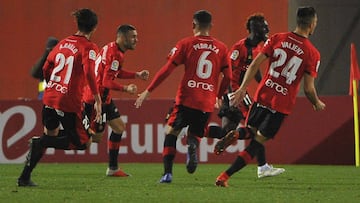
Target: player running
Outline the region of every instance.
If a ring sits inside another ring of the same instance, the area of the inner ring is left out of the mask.
[[[304,78],[304,92],[316,111],[325,109],[325,104],[318,98],[316,90],[314,86],[314,78],[316,77],[320,62],[320,53],[311,43],[308,39],[309,35],[313,34],[317,24],[317,16],[314,7],[302,7],[297,10],[297,27],[293,32],[279,33],[272,36],[265,44],[261,52],[250,65],[246,72],[241,86],[230,97],[231,101],[236,104],[243,100],[245,96],[247,87],[259,68],[260,64],[269,58],[269,63],[264,76],[258,87],[254,98],[254,102],[247,117],[247,126],[252,130],[255,135],[242,153],[241,151],[231,166],[217,177],[215,184],[217,186],[227,187],[229,178],[236,172],[242,169],[262,149],[265,142],[275,136],[285,118],[291,111],[295,103],[297,94],[300,86],[301,79]]]
[[[111,90],[125,92],[131,94],[135,94],[137,90],[137,86],[135,84],[123,85],[116,82],[115,78],[124,79],[129,79],[138,78],[144,80],[148,80],[149,76],[149,70],[144,70],[137,72],[128,71],[123,69],[124,58],[126,50],[134,50],[138,41],[136,28],[131,25],[125,24],[118,27],[117,31],[116,40],[107,44],[101,50],[96,61],[95,71],[97,84],[99,88],[103,104],[103,116],[104,124],[94,123],[96,132],[93,142],[100,142],[104,131],[106,122],[109,124],[112,130],[108,140],[108,167],[106,171],[106,176],[123,177],[130,175],[126,173],[118,167],[118,158],[119,150],[123,133],[125,130],[125,124],[120,117],[120,114],[112,99]],[[92,112],[94,100],[92,96],[91,89],[87,86],[83,99],[85,103],[86,114],[91,116]]]
[[[249,16],[246,23],[246,27],[249,33],[247,37],[240,40],[233,45],[229,52],[229,58],[232,69],[232,78],[230,92],[237,90],[242,82],[249,65],[261,50],[262,46],[261,42],[265,42],[268,37],[269,30],[267,22],[262,14],[257,13]],[[223,138],[216,143],[214,150],[215,154],[219,155],[230,145],[234,143],[238,139],[250,139],[253,135],[249,129],[243,125],[244,120],[252,103],[252,99],[247,92],[244,99],[238,106],[231,106],[227,95],[224,96],[223,102],[218,114],[218,115],[222,120],[222,128],[218,126],[209,126],[209,137],[214,137]],[[258,163],[257,177],[260,178],[279,175],[286,170],[282,168],[274,168],[266,162],[265,149],[264,147],[263,150],[259,150],[256,156]],[[262,78],[260,70],[258,70],[255,76],[255,80],[259,83]],[[230,130],[235,130],[226,137],[225,136]],[[238,126],[241,121],[240,128]]]
[[[193,30],[194,36],[188,37],[180,40],[170,52],[167,63],[161,68],[145,91],[141,93],[135,103],[136,107],[139,108],[143,102],[158,85],[179,65],[184,64],[185,70],[182,80],[177,91],[175,104],[168,120],[166,134],[164,142],[163,155],[164,173],[159,183],[168,183],[172,182],[172,167],[176,152],[176,143],[177,137],[183,128],[188,126],[187,141],[188,146],[187,163],[187,171],[193,174],[197,166],[197,160],[196,153],[199,143],[199,139],[203,136],[205,127],[208,125],[210,114],[213,112],[216,98],[221,98],[229,84],[231,77],[231,70],[228,66],[227,55],[227,48],[224,43],[209,35],[212,24],[212,16],[208,11],[200,10],[193,15]],[[223,78],[221,82],[220,88],[218,88],[219,75],[223,74]]]
[[[92,96],[95,100],[94,107],[96,111],[96,121],[101,121],[101,100],[95,80],[94,69],[94,65],[98,48],[90,39],[97,25],[98,20],[96,13],[89,9],[80,9],[73,13],[76,19],[78,30],[75,34],[60,41],[53,49],[48,56],[43,68],[44,77],[47,83],[43,99],[42,121],[44,126],[44,134],[40,137],[33,137],[30,141],[30,150],[27,156],[24,168],[17,182],[18,186],[37,186],[31,179],[31,173],[44,154],[46,148],[51,148],[67,150],[70,149],[85,150],[91,143],[91,139],[92,131],[89,127],[90,122],[87,117],[83,117],[81,100],[84,87],[86,83],[90,86]]]

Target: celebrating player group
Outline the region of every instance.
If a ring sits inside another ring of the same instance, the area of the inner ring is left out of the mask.
[[[314,7],[302,7],[297,10],[296,27],[293,32],[276,33],[269,37],[269,26],[263,15],[258,13],[249,16],[246,22],[248,36],[235,43],[229,51],[224,43],[210,35],[213,17],[208,10],[200,10],[195,12],[192,19],[193,34],[178,41],[169,53],[167,61],[154,76],[147,88],[139,94],[134,106],[139,109],[152,92],[179,66],[185,69],[177,91],[175,101],[167,120],[163,151],[162,155],[164,170],[159,182],[164,184],[173,182],[173,165],[176,154],[176,141],[182,129],[187,127],[186,139],[188,148],[186,166],[188,173],[195,173],[198,164],[197,153],[201,137],[218,138],[213,152],[218,155],[224,152],[227,147],[240,139],[249,139],[249,144],[241,151],[228,169],[222,172],[215,180],[215,186],[228,187],[229,178],[244,167],[256,156],[258,164],[257,174],[259,178],[275,176],[286,171],[282,168],[276,168],[266,162],[264,142],[275,137],[284,120],[291,111],[296,99],[301,80],[304,80],[304,92],[316,111],[325,109],[325,104],[318,98],[314,83],[320,63],[320,54],[307,38],[314,32],[317,22],[317,15]],[[73,14],[76,20],[78,30],[72,35],[62,40],[51,50],[42,69],[46,85],[43,98],[42,121],[45,129],[41,136],[34,136],[30,141],[30,149],[25,161],[25,165],[17,181],[18,186],[37,186],[31,179],[31,174],[47,148],[86,150],[93,142],[100,143],[106,124],[110,126],[112,131],[107,141],[109,160],[105,175],[113,177],[125,177],[130,176],[118,166],[118,156],[125,125],[120,116],[120,112],[112,100],[111,91],[120,91],[132,94],[137,94],[137,86],[133,84],[122,84],[115,79],[138,78],[145,81],[149,79],[150,74],[148,70],[129,71],[123,68],[125,51],[135,49],[138,39],[136,27],[127,23],[118,27],[115,41],[110,42],[100,49],[90,39],[96,28],[98,21],[96,13],[90,9],[77,9]],[[219,107],[218,115],[222,120],[222,127],[208,126],[210,116]],[[247,92],[247,86],[254,77],[259,84],[253,99]],[[265,61],[269,62],[262,76],[259,67]]]

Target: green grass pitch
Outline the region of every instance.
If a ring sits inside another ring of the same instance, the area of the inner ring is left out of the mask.
[[[174,164],[173,182],[169,184],[159,184],[158,182],[162,174],[162,164],[151,164],[131,163],[121,164],[122,168],[133,176],[126,178],[105,177],[106,163],[92,164],[52,164],[40,163],[34,171],[32,179],[40,186],[36,187],[26,188],[16,186],[16,180],[22,169],[23,164],[0,164],[0,202],[121,202],[182,202],[186,203],[191,202],[269,202],[273,203],[282,202],[286,203],[291,202],[360,202],[360,169],[353,166],[330,166],[308,165],[277,165],[277,167],[284,167],[286,172],[276,177],[258,179],[256,175],[256,165],[250,165],[231,177],[228,188],[222,188],[214,186],[215,179],[220,172],[227,169],[228,165],[222,164],[200,164],[194,174],[187,174],[185,164]]]

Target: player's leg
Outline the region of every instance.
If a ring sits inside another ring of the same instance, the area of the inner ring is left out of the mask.
[[[268,118],[270,118],[265,121],[264,125],[259,127],[259,131],[266,135],[268,139],[272,139],[275,136],[279,129],[283,121],[286,117],[286,115],[276,112],[272,111],[271,114],[268,114]],[[265,147],[259,150],[257,155],[258,167],[257,174],[258,178],[260,178],[276,176],[285,172],[285,168],[276,168],[271,165],[267,163],[265,153]]]
[[[248,162],[258,154],[259,150],[263,150],[261,149],[265,147],[263,145],[268,139],[273,138],[279,129],[283,120],[285,117],[285,115],[277,112],[271,111],[266,108],[260,107],[256,105],[252,108],[248,117],[247,123],[253,130],[257,129],[254,137],[244,151],[240,152],[239,154],[233,163],[227,170],[223,172],[217,177],[215,185],[220,186],[227,187],[227,181],[231,175],[240,170],[247,165]]]
[[[221,123],[222,121],[221,127],[219,126],[209,126],[205,136],[207,137],[220,139],[224,137],[229,131],[236,129],[241,119],[243,119],[242,113],[240,112],[238,108],[230,106],[228,97],[229,96],[225,95],[223,97],[223,101],[218,113],[218,117],[221,118]]]
[[[189,124],[187,138],[187,143],[188,149],[187,153],[186,166],[188,173],[194,173],[196,169],[198,164],[198,160],[197,155],[199,144],[201,139],[204,135],[204,132],[208,125],[211,113],[207,112],[203,112],[198,110],[187,108],[186,112],[187,120],[189,120]]]
[[[32,171],[36,166],[42,157],[44,153],[46,148],[43,140],[46,137],[51,137],[44,134],[40,137],[34,136],[29,140],[30,144],[30,149],[26,157],[25,165],[21,174],[18,180],[18,186],[37,186],[31,179],[31,175]],[[50,133],[53,135],[57,134],[59,131],[60,122],[58,118],[58,113],[54,109],[49,107],[43,106],[42,113],[42,120],[44,127],[44,132]],[[54,137],[56,136],[51,136]]]
[[[257,174],[258,178],[261,178],[266,177],[279,175],[285,171],[283,168],[275,168],[268,164],[266,160],[266,151],[265,146],[260,148],[259,148],[258,152],[256,156],[257,161],[258,165],[257,170]],[[247,134],[248,132],[249,136],[249,138],[253,137],[256,133],[252,132],[250,128],[245,128]],[[243,130],[242,129],[242,128],[238,128],[237,131]],[[229,135],[225,136],[227,137],[231,136]],[[232,138],[228,138],[229,141]],[[225,146],[224,149],[226,148]]]
[[[40,138],[40,142],[43,148],[52,148],[66,150],[84,150],[88,148],[91,144],[92,130],[90,130],[90,121],[84,112],[75,113],[71,112],[62,112],[59,114],[60,111],[57,110],[57,117],[59,122],[57,123],[61,126],[57,136],[49,136],[45,134]],[[44,124],[47,129],[51,129],[51,122],[45,121]]]
[[[96,113],[94,110],[94,104],[88,103],[84,103],[84,111],[85,115],[89,118],[91,124],[90,125],[90,130],[94,131],[92,136],[92,140],[91,141],[95,143],[100,143],[103,137],[104,132],[106,125],[107,119],[106,111],[103,104],[102,113],[102,119],[100,123],[96,122],[95,121]]]
[[[42,157],[44,153],[45,149],[40,145],[40,137],[32,137],[29,141],[29,147],[30,149],[26,157],[25,165],[17,181],[17,185],[20,186],[37,186],[37,184],[32,181],[31,178],[31,174],[33,170]]]
[[[119,150],[121,145],[122,138],[123,132],[124,132],[126,127],[125,124],[120,117],[111,120],[108,122],[112,130],[108,140],[108,168],[105,175],[109,176],[122,177],[126,177],[130,175],[126,173],[119,168],[118,163]]]
[[[84,114],[80,113],[74,113],[64,112],[58,113],[61,111],[57,110],[60,128],[57,136],[50,136],[46,134],[41,137],[41,143],[43,147],[67,150],[70,149],[85,149],[87,144],[89,140],[90,135],[88,135],[86,129],[88,128],[89,120]],[[48,129],[52,129],[50,125],[45,123],[45,127]],[[83,135],[85,138],[80,139]]]
[[[120,114],[117,108],[113,102],[112,100],[111,103],[104,106],[104,111],[105,111],[108,118],[108,123],[112,130],[108,140],[108,167],[106,173],[107,176],[120,177],[126,177],[130,175],[126,173],[119,168],[118,163],[119,150],[121,145],[122,137],[124,131],[125,131],[126,127],[125,123],[123,121],[120,117]]]
[[[218,176],[216,180],[215,185],[219,186],[226,187],[228,186],[227,182],[230,177],[231,176],[236,172],[237,172],[247,165],[255,156],[260,148],[263,148],[263,144],[258,141],[257,138],[258,136],[262,136],[257,134],[254,139],[252,139],[249,145],[244,150],[240,152],[235,160],[229,168]]]
[[[184,119],[184,107],[180,105],[175,105],[171,113],[167,123],[166,131],[163,148],[163,154],[162,152],[163,160],[164,172],[162,178],[160,179],[160,183],[168,183],[172,182],[172,173],[173,163],[176,153],[176,145],[177,137],[181,131],[183,127],[185,127],[187,124]]]
[[[200,140],[202,138],[200,138],[198,133],[195,133],[190,130],[190,125],[187,132],[186,140],[187,148],[186,164],[187,172],[190,173],[194,173],[197,167],[198,161],[197,154],[197,150],[199,146]]]
[[[245,127],[237,128],[239,125],[240,121],[244,119],[244,117],[242,113],[239,108],[232,107],[228,107],[228,108],[223,109],[221,115],[220,113],[217,115],[222,116],[222,133],[221,138],[215,145],[214,149],[214,153],[218,155],[222,153],[226,148],[237,141],[237,139],[247,139],[249,136],[247,129]]]
[[[266,159],[265,147],[260,149],[259,149],[258,153],[256,156],[258,164],[258,176],[260,170],[268,165]],[[249,94],[247,92],[246,95],[243,100],[243,102],[240,108],[245,118],[248,113],[250,109],[253,102],[253,101]],[[248,128],[244,127],[243,131],[244,131],[243,135],[244,134],[250,135],[245,137],[251,137],[257,133],[252,131]],[[242,130],[240,127],[239,131]]]

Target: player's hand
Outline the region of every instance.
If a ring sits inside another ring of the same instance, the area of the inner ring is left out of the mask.
[[[100,102],[95,102],[94,106],[95,112],[96,110],[96,115],[94,121],[98,123],[101,123],[102,121],[102,103]]]
[[[235,92],[231,93],[228,94],[229,100],[229,105],[231,106],[235,106],[239,105],[241,101],[243,101],[244,98],[246,94],[246,89],[242,88],[238,88]]]
[[[102,131],[101,133],[96,133],[93,135],[92,135],[91,139],[92,137],[92,142],[96,143],[100,143],[102,139],[103,135]]]
[[[220,108],[222,105],[222,99],[221,99],[217,97],[216,98],[215,108],[220,109]]]
[[[138,94],[138,97],[134,105],[135,105],[136,108],[139,108],[142,104],[145,99],[150,95],[150,92],[147,90],[144,91],[140,94]]]
[[[147,70],[143,70],[139,72],[136,72],[136,77],[141,79],[144,80],[148,80],[149,78],[149,71]]]
[[[131,84],[124,87],[125,91],[126,92],[130,94],[135,94],[137,91],[137,86],[135,84]]]
[[[324,110],[326,106],[325,103],[324,104],[321,100],[317,100],[319,101],[314,105],[313,106],[314,110],[317,111]]]

